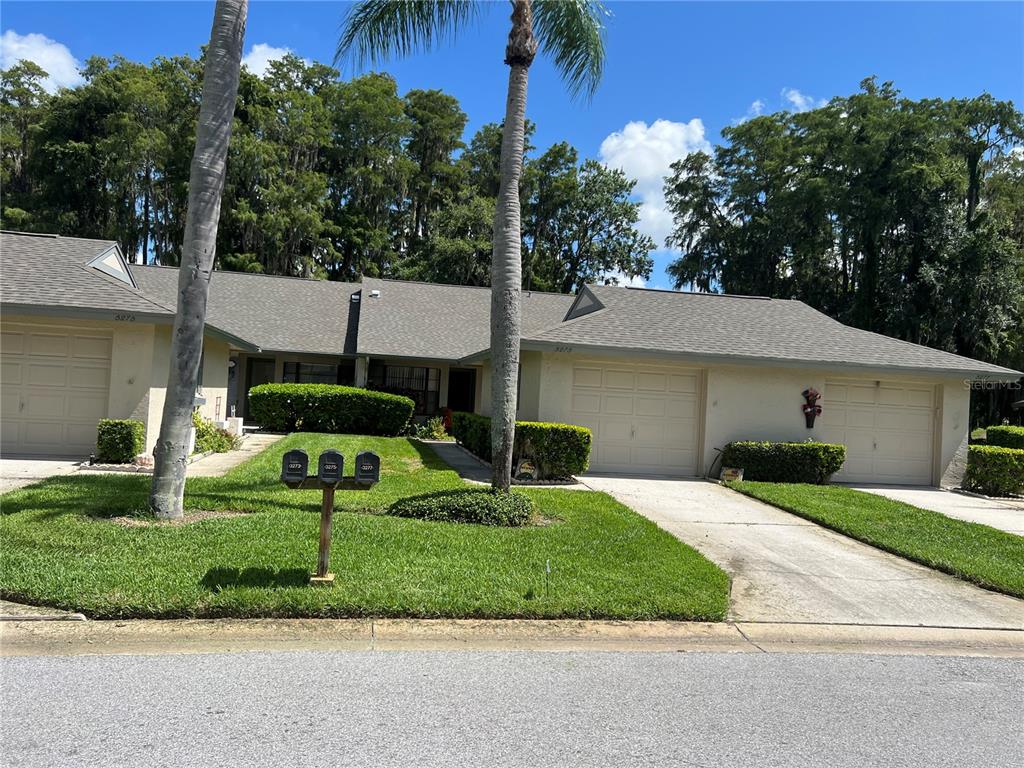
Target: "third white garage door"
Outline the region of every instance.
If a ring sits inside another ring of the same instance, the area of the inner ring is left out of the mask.
[[[578,363],[573,366],[569,422],[591,428],[594,438],[590,466],[591,471],[661,475],[692,476],[697,474],[698,412],[701,372],[689,369]]]
[[[822,402],[823,418],[822,440],[847,445],[847,458],[843,469],[833,477],[834,481],[888,484],[931,485],[932,478],[935,411],[935,387],[883,381],[841,380],[827,380]]]

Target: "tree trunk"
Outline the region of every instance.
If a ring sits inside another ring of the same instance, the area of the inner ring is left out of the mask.
[[[179,272],[177,312],[172,333],[170,370],[159,436],[154,453],[155,461],[149,506],[158,518],[178,518],[182,517],[188,442],[202,347],[210,276],[213,268],[221,199],[225,182],[227,155],[237,94],[248,0],[217,0],[209,47],[206,52],[201,106],[197,125],[195,149],[191,165],[188,204]]]
[[[511,480],[517,397],[521,315],[521,209],[519,191],[523,160],[528,72],[539,46],[532,32],[532,0],[513,0],[512,26],[506,51],[506,63],[511,67],[501,148],[500,183],[495,215],[491,279],[492,290],[491,311],[492,412],[491,417],[492,463],[492,487],[508,491]]]

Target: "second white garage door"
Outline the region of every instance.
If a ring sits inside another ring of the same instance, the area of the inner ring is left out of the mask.
[[[661,475],[692,476],[697,475],[700,374],[697,370],[646,366],[636,367],[580,363],[573,366],[569,422],[591,428],[594,439],[590,464],[590,471]]]
[[[833,477],[834,481],[912,485],[930,485],[932,480],[935,410],[935,387],[883,381],[841,380],[827,380],[823,398],[823,419],[822,440],[847,445],[847,458],[842,470]]]
[[[107,415],[112,341],[110,332],[38,327],[10,324],[4,326],[0,351],[2,362],[2,447],[5,454],[16,454],[88,456],[95,448],[97,422]]]

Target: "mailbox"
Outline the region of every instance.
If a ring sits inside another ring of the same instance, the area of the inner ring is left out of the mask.
[[[304,450],[295,449],[285,453],[282,459],[281,481],[292,488],[298,488],[306,478],[308,469],[308,456]]]
[[[342,480],[343,476],[344,457],[340,452],[334,449],[329,449],[321,453],[318,462],[318,478],[320,482],[326,485],[336,485]]]
[[[380,478],[380,460],[379,456],[372,452],[362,452],[357,455],[355,461],[355,473],[354,478],[357,483],[364,484],[369,484],[378,482]]]

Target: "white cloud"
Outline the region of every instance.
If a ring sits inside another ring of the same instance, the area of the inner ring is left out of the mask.
[[[666,206],[663,191],[664,179],[670,172],[671,164],[696,151],[711,151],[711,146],[705,137],[705,127],[698,117],[685,123],[659,119],[649,125],[642,121],[629,122],[621,131],[614,132],[605,138],[600,147],[601,161],[608,167],[622,170],[629,178],[636,180],[635,194],[642,203],[638,229],[653,238],[658,249],[663,249],[665,239],[672,230],[672,217]]]
[[[612,270],[604,274],[601,279],[606,283],[622,287],[642,288],[646,287],[646,280],[640,276],[628,277],[620,270]]]
[[[763,114],[764,109],[766,105],[764,101],[760,99],[753,101],[747,111],[743,116],[733,119],[733,124],[738,125]]]
[[[0,69],[7,69],[24,60],[31,61],[47,72],[48,76],[41,84],[50,94],[62,87],[73,87],[82,83],[83,79],[78,70],[81,65],[66,46],[38,33],[20,34],[13,30],[6,30],[0,38]]]
[[[823,106],[828,102],[825,99],[817,100],[810,96],[803,93],[797,89],[788,87],[782,89],[781,96],[795,112],[801,112],[808,111]]]
[[[292,49],[285,47],[275,47],[265,43],[259,43],[254,45],[242,59],[242,64],[253,74],[261,78],[265,76],[272,61],[279,60],[292,53]]]

